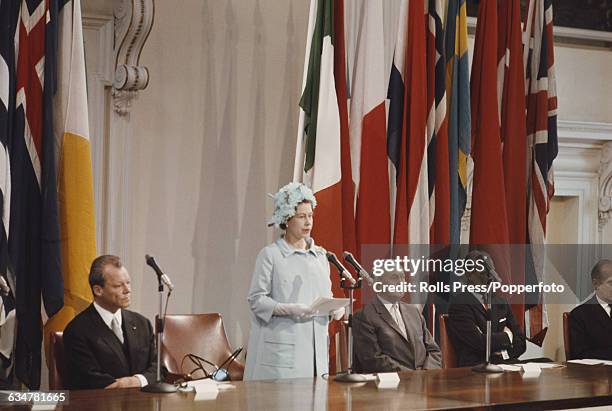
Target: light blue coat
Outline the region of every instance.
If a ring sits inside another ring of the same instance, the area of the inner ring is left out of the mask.
[[[306,251],[298,250],[289,245],[282,237],[261,250],[257,258],[248,297],[252,316],[244,379],[253,380],[314,377],[315,373],[319,376],[328,372],[328,316],[320,316],[302,320],[289,316],[273,316],[274,307],[279,303],[300,303],[309,305],[319,297],[331,297],[330,267],[325,254],[325,250],[315,245],[313,239],[309,240],[310,248]]]

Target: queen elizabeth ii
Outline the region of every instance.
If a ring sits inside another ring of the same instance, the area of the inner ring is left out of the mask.
[[[313,227],[313,211],[317,203],[312,191],[303,184],[292,182],[281,188],[274,196],[274,213],[269,223],[280,228],[284,232],[278,239],[261,250],[256,261],[248,297],[248,301],[252,315],[244,380],[255,380],[311,377],[328,373],[328,315],[315,315],[309,307],[313,301],[320,297],[331,297],[330,269],[325,250],[316,245],[310,235]],[[336,318],[341,317],[345,310],[341,309],[331,314]]]

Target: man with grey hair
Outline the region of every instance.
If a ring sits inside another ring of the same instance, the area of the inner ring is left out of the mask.
[[[64,343],[66,366],[68,377],[67,385],[69,389],[120,388],[140,387],[156,381],[157,357],[151,323],[144,316],[126,309],[130,303],[131,288],[129,274],[117,256],[103,255],[94,260],[90,269],[89,282],[93,294],[94,302],[71,321],[64,331]]]
[[[590,299],[572,310],[569,317],[570,349],[570,359],[593,359],[612,360],[612,319],[611,315],[612,301],[612,260],[602,259],[593,268],[591,274],[592,283],[595,293]]]
[[[417,305],[401,302],[404,293],[402,286],[405,282],[405,274],[400,271],[385,272],[379,279],[383,288],[373,300],[353,316],[354,353],[353,371],[366,373],[404,371],[420,369],[433,369],[441,367],[441,351],[426,326],[426,322]]]

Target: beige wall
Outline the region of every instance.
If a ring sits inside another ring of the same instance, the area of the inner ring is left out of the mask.
[[[272,192],[291,178],[297,122],[297,104],[301,82],[309,0],[193,0],[173,1],[156,1],[155,24],[142,54],[141,63],[150,69],[150,84],[133,104],[131,119],[132,135],[130,232],[128,258],[134,280],[134,308],[152,318],[157,309],[154,275],[143,263],[145,253],[152,253],[176,283],[177,290],[170,303],[169,312],[222,312],[232,345],[247,343],[249,313],[245,298],[256,253],[275,236],[265,225],[272,206],[265,193]],[[556,51],[560,119],[612,123],[611,86],[607,75],[612,69],[612,52],[602,50],[590,50],[561,46]]]
[[[559,119],[564,120],[599,122],[612,123],[612,83],[609,78],[612,70],[612,50],[580,48],[569,46],[556,46],[555,51],[556,73],[557,73],[558,111]]]
[[[257,251],[273,238],[273,230],[266,228],[267,217],[271,212],[271,203],[266,195],[291,179],[297,127],[296,103],[301,83],[308,9],[308,1],[205,1],[156,1],[155,23],[140,62],[149,67],[151,83],[135,103],[132,114],[133,129],[132,188],[131,261],[142,261],[145,252],[153,254],[178,286],[168,312],[221,312],[225,319],[227,331],[233,343],[244,344],[248,334],[249,311],[245,300]],[[135,291],[135,307],[151,317],[157,309],[153,274],[143,265],[131,268],[135,276],[143,275],[146,280]]]

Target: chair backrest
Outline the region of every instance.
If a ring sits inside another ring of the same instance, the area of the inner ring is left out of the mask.
[[[49,345],[49,353],[50,353],[48,361],[49,375],[49,390],[60,390],[65,388],[64,385],[66,380],[65,369],[64,355],[63,332],[53,332],[50,334]]]
[[[184,369],[181,369],[181,363],[186,354],[194,354],[220,366],[232,353],[224,328],[222,318],[219,313],[205,313],[207,314],[166,315],[162,343],[162,365],[172,374],[185,374],[191,371],[195,366],[189,360],[185,361]],[[244,371],[244,365],[235,359],[231,364],[225,366],[228,370],[232,381],[242,380]],[[211,367],[206,371],[212,371]]]
[[[563,335],[565,354],[566,360],[570,360],[571,358],[571,347],[570,343],[569,326],[569,313],[567,312],[563,312]]]
[[[440,338],[440,349],[442,353],[442,367],[446,369],[447,368],[453,368],[457,367],[457,359],[455,351],[448,333],[447,326],[448,314],[443,314],[439,316],[440,320],[439,322]]]

